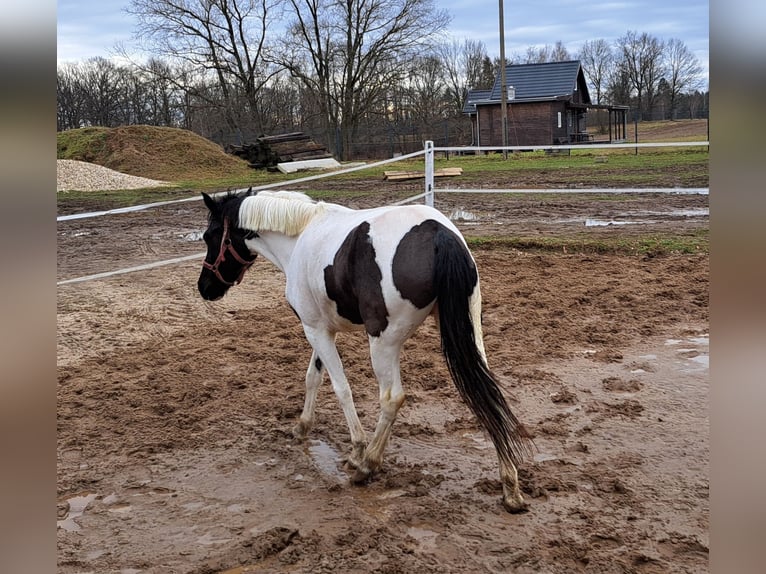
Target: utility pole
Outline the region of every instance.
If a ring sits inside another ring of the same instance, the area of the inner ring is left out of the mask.
[[[503,155],[504,159],[508,159],[508,152],[506,148],[508,144],[507,113],[507,91],[506,68],[505,53],[504,30],[504,0],[499,0],[499,30],[500,52],[500,72],[501,94],[501,119],[502,135]]]

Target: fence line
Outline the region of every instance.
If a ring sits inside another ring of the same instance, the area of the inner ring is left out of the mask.
[[[113,271],[104,272],[86,276],[59,281],[56,286],[87,281],[97,279],[138,271],[152,269],[158,267],[197,259],[198,260],[205,256],[205,252],[195,254],[181,257],[168,260],[145,264]]]
[[[355,166],[335,171],[279,182],[211,194],[215,197],[229,193],[243,193],[249,190],[258,191],[297,184],[354,172],[384,165],[416,157],[424,154],[423,149],[419,151],[389,159],[367,164]],[[166,205],[201,200],[201,194],[176,200],[171,200],[102,211],[57,216],[57,222],[139,211]]]
[[[658,194],[681,195],[709,195],[709,188],[559,188],[511,189],[505,188],[501,189],[469,188],[447,188],[434,190],[439,193],[480,193],[491,194],[495,193],[514,194]]]
[[[710,143],[707,141],[677,142],[615,143],[581,144],[541,145],[507,146],[490,146],[436,147],[432,149],[438,152],[444,151],[457,153],[462,152],[485,152],[489,151],[498,152],[506,150],[509,151],[523,151],[572,150],[613,149],[648,148],[679,147],[709,147]]]
[[[434,152],[461,153],[474,153],[504,151],[529,151],[595,149],[683,147],[690,147],[709,146],[709,141],[681,142],[662,142],[611,144],[559,145],[488,147],[465,146],[461,147],[434,147],[432,141],[426,141],[423,150],[368,164],[360,165],[325,173],[252,187],[252,191],[257,191],[303,183],[381,166],[425,155],[426,159],[426,188],[425,195],[427,204],[429,196],[435,189],[433,183],[433,156]],[[201,195],[196,195],[191,197],[100,211],[57,216],[57,222],[66,221],[139,211],[172,204],[201,200]],[[243,188],[225,192],[220,192],[211,195],[217,196],[229,193],[242,193],[248,190]],[[428,158],[429,152],[432,156],[430,160]]]
[[[663,193],[672,194],[709,194],[709,188],[639,188],[623,189],[611,188],[503,189],[462,189],[454,188],[436,189],[434,182],[434,156],[436,152],[468,152],[548,150],[559,149],[638,148],[709,146],[709,141],[681,142],[665,142],[622,144],[606,144],[488,147],[434,147],[433,141],[427,141],[422,150],[388,159],[335,171],[259,186],[252,186],[253,192],[326,178],[380,166],[425,155],[425,188],[424,192],[393,203],[392,205],[402,205],[425,197],[425,204],[433,206],[434,193],[508,193],[531,194],[564,194],[568,193],[585,194]],[[59,281],[56,286],[104,278],[112,276],[174,264],[204,257],[205,252],[197,254],[106,272]],[[166,205],[201,200],[201,195],[191,197],[95,212],[57,216],[57,222],[140,211]],[[226,194],[247,192],[247,188],[224,192],[211,194],[215,196]]]

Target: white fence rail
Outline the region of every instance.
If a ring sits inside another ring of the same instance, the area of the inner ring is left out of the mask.
[[[423,153],[425,154],[425,203],[430,206],[434,206],[434,193],[584,193],[684,193],[682,188],[627,189],[619,189],[611,188],[582,190],[565,188],[553,189],[436,189],[434,182],[434,155],[438,152],[461,154],[512,151],[547,151],[570,150],[615,149],[686,147],[709,147],[709,141],[677,142],[621,143],[554,145],[496,147],[498,146],[477,147],[473,146],[465,147],[434,147],[432,141],[426,141]],[[695,191],[686,191],[685,193],[707,193],[707,189],[695,188]]]
[[[709,194],[709,188],[633,188],[629,189],[609,188],[509,189],[475,189],[453,188],[435,189],[434,161],[436,152],[460,154],[511,151],[579,150],[634,148],[690,147],[709,146],[709,141],[605,144],[490,147],[434,147],[433,141],[426,141],[423,150],[368,164],[355,166],[335,171],[255,187],[251,189],[258,191],[313,181],[381,166],[423,156],[425,164],[425,177],[424,192],[397,202],[393,205],[405,204],[424,198],[426,205],[434,206],[434,193],[466,193],[563,194],[610,193],[614,194],[637,193],[697,194]],[[134,212],[172,204],[201,200],[201,194],[192,197],[101,211],[57,216],[57,222]],[[202,258],[203,253],[138,266],[59,281],[56,286],[92,280]],[[240,189],[233,192],[244,192],[248,189]],[[219,195],[231,192],[221,192]]]

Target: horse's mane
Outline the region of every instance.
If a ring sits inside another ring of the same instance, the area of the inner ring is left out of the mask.
[[[261,191],[255,195],[245,197],[240,205],[238,227],[255,231],[271,231],[283,233],[292,236],[300,234],[314,217],[324,212],[326,207],[325,202],[316,202],[303,193],[286,191]]]

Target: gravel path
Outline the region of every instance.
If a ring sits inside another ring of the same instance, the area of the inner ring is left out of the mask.
[[[167,186],[171,183],[124,174],[96,164],[81,161],[69,160],[57,160],[57,192],[66,191],[92,191],[115,190],[134,189]]]

